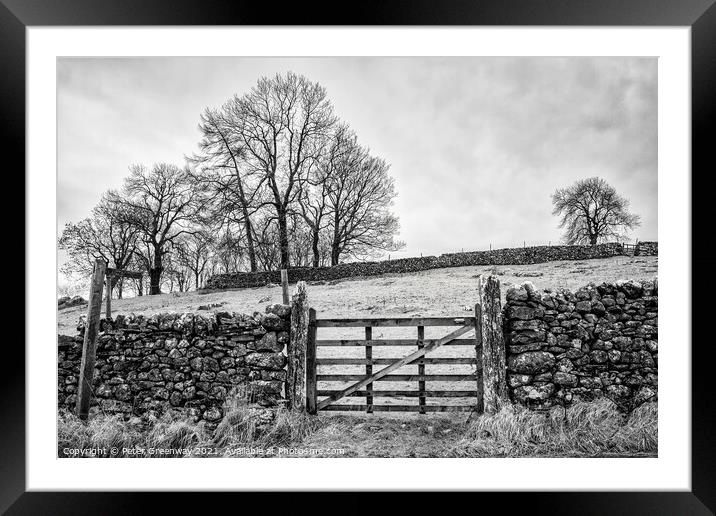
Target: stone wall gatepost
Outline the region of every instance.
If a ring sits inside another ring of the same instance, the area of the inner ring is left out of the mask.
[[[291,320],[289,341],[287,349],[287,372],[286,395],[289,409],[302,411],[306,410],[306,352],[309,333],[309,305],[305,282],[298,281],[296,292],[292,295],[291,306]]]
[[[476,330],[482,332],[478,339],[482,346],[482,363],[483,407],[485,413],[493,414],[499,411],[505,404],[509,403],[506,379],[506,353],[502,322],[500,283],[498,279],[491,275],[485,279],[481,279],[479,287],[479,302],[480,310],[475,313],[482,319],[476,323]]]

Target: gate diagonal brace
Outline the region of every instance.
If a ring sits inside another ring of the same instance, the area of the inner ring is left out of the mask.
[[[474,330],[475,326],[469,325],[460,328],[427,346],[408,355],[372,375],[323,400],[317,404],[317,410],[320,410],[340,399],[354,392],[416,359],[420,358],[439,347],[456,339],[467,332]]]

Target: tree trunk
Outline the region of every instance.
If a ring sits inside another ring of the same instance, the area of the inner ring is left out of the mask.
[[[338,265],[339,261],[340,253],[340,248],[338,247],[334,244],[331,249],[331,265],[333,266]]]
[[[280,246],[280,256],[281,260],[280,264],[280,268],[287,269],[289,268],[289,245],[288,240],[287,219],[285,210],[281,209],[278,214],[278,215]]]
[[[150,279],[150,286],[149,295],[154,295],[161,294],[160,281],[161,283],[161,277],[163,270],[161,257],[161,253],[155,250],[154,257],[154,266],[150,269],[149,273]]]
[[[150,284],[149,295],[161,294],[160,285],[161,273],[162,275],[162,269],[152,268],[149,272]]]
[[[334,216],[334,225],[333,223],[334,230],[333,239],[331,245],[331,266],[337,265],[339,258],[340,254],[339,241],[339,220],[337,210]]]
[[[313,259],[313,267],[316,268],[320,266],[319,238],[319,232],[317,226],[313,231],[312,243]]]
[[[247,245],[249,257],[250,264],[250,268],[251,272],[257,272],[257,262],[254,242],[253,235],[253,229],[249,218],[248,211],[244,207],[245,230],[247,237]]]
[[[595,245],[597,244],[598,239],[598,235],[590,235],[590,245],[594,246]]]
[[[123,281],[124,281],[123,277],[120,277],[117,293],[118,293],[117,297],[118,299],[122,299],[123,289]]]

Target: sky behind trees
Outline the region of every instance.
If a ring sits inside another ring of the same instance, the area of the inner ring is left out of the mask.
[[[325,86],[338,116],[353,127],[361,144],[388,162],[399,193],[393,210],[400,218],[400,238],[407,246],[393,257],[493,248],[557,243],[562,235],[549,198],[556,189],[590,176],[600,176],[631,201],[631,211],[641,216],[642,225],[630,235],[641,240],[657,240],[657,61],[653,58],[481,58],[66,58],[58,60],[58,233],[66,222],[85,218],[107,188],[119,188],[131,165],[166,162],[184,165],[184,156],[197,152],[199,114],[207,107],[218,107],[234,94],[247,92],[260,76],[293,71]]]

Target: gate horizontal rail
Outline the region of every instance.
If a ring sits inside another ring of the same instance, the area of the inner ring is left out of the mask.
[[[417,346],[421,342],[416,339],[392,339],[370,340],[345,339],[343,340],[317,340],[316,345],[320,347],[323,346],[409,346]],[[465,338],[467,339],[456,339],[449,343],[444,346],[468,345],[473,347],[478,345],[477,339]],[[438,339],[423,339],[422,344],[426,346],[434,344]]]
[[[404,375],[394,374],[375,379],[374,381],[439,381],[443,382],[458,381],[476,381],[479,375],[471,374],[461,375],[439,374],[402,374]],[[317,374],[317,381],[340,381],[361,380],[367,377],[363,374]]]
[[[436,317],[432,318],[387,318],[365,319],[316,319],[316,327],[399,327],[422,326],[461,326],[474,325],[474,317],[457,318]]]
[[[377,412],[468,412],[472,412],[476,410],[476,405],[348,405],[342,404],[338,405],[334,404],[321,409],[327,411],[359,411],[364,412],[370,410]]]

